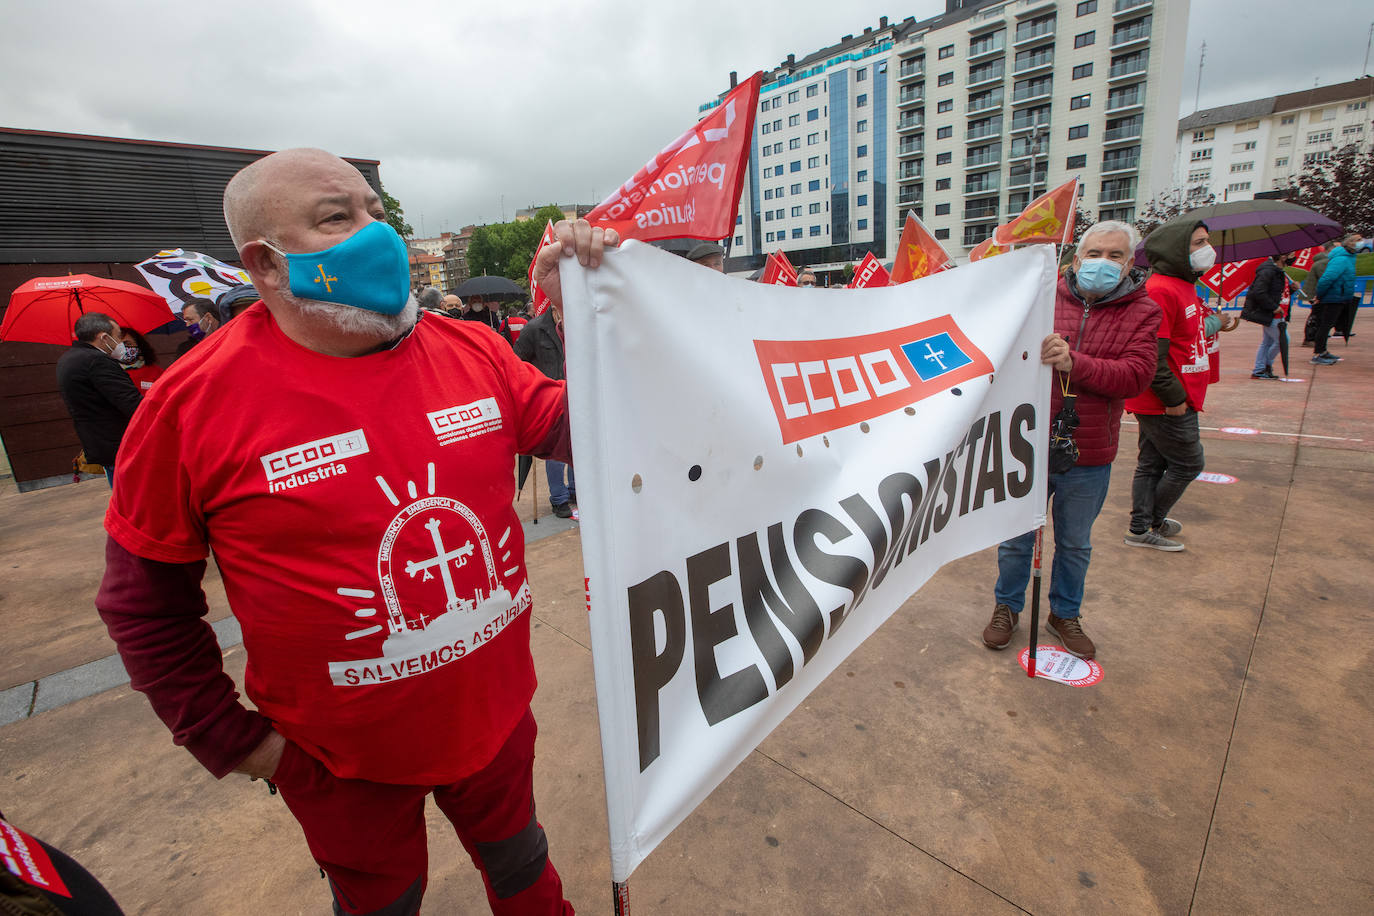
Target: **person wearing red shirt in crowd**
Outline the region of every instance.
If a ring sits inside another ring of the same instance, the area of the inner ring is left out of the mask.
[[[499,331],[513,347],[516,343],[531,320],[528,315],[529,308],[528,303],[524,311],[512,314],[504,319]]]
[[[1070,402],[1078,418],[1076,431],[1071,431],[1078,454],[1065,453],[1061,467],[1051,458],[1049,481],[1053,520],[1054,550],[1049,596],[1051,613],[1046,620],[1047,631],[1072,655],[1094,659],[1097,647],[1084,632],[1079,618],[1091,554],[1090,531],[1104,503],[1116,454],[1124,398],[1140,393],[1148,383],[1155,365],[1155,341],[1160,311],[1147,295],[1145,272],[1131,265],[1138,236],[1131,225],[1110,220],[1092,225],[1079,241],[1072,265],[1058,280],[1053,331],[1042,343],[1041,362],[1055,368],[1050,415],[1057,418]],[[994,615],[982,635],[986,647],[999,650],[1007,647],[1017,626],[1031,575],[1035,532],[1028,532],[999,545]]]
[[[1198,414],[1202,409],[1212,373],[1204,306],[1196,292],[1195,281],[1215,263],[1216,253],[1210,244],[1207,224],[1184,215],[1156,228],[1145,240],[1145,252],[1153,272],[1146,284],[1147,293],[1160,306],[1161,322],[1158,333],[1156,371],[1148,389],[1124,404],[1138,421],[1139,453],[1132,486],[1132,509],[1125,544],[1172,552],[1182,551],[1186,545],[1173,538],[1183,526],[1167,516],[1187,487],[1204,469],[1204,453],[1200,438]]]
[[[225,216],[233,239],[261,299],[172,366],[143,402],[120,460],[123,479],[107,511],[107,569],[96,604],[132,678],[180,743],[218,778],[235,771],[272,780],[301,827],[342,913],[417,913],[427,880],[425,797],[432,793],[483,877],[489,906],[495,914],[571,914],[533,807],[532,768],[536,727],[529,706],[536,683],[529,643],[531,598],[511,471],[516,453],[570,459],[565,386],[519,360],[492,329],[420,313],[410,292],[406,246],[386,222],[381,200],[355,167],[321,150],[288,150],[265,157],[236,174],[225,190]],[[257,710],[245,708],[222,664],[200,583],[212,550],[248,654],[244,688]],[[617,236],[580,221],[555,227],[559,244],[546,247],[535,268],[542,288],[559,303],[558,259],[572,253],[593,267]],[[218,410],[226,389],[248,410]],[[263,902],[262,910],[297,909],[297,903]]]
[[[121,364],[142,395],[146,395],[155,381],[165,370],[158,363],[157,354],[146,338],[131,328],[121,326],[120,334],[125,347],[125,355]]]

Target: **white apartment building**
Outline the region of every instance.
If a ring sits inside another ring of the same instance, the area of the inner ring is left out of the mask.
[[[1354,144],[1363,152],[1374,134],[1374,76],[1352,81],[1199,111],[1178,121],[1174,185],[1194,200],[1213,193],[1218,201],[1253,199],[1256,193],[1281,190],[1309,166],[1326,161],[1336,150]]]
[[[857,260],[870,250],[881,259],[891,259],[908,209],[914,209],[957,259],[1022,210],[1033,197],[1076,176],[1082,181],[1081,206],[1094,217],[1134,220],[1136,209],[1171,184],[1189,0],[946,0],[947,12],[931,19],[880,23],[798,60],[795,55],[764,76],[751,158],[730,253],[732,269],[754,268],[768,252],[782,248],[793,262],[824,269]],[[718,98],[700,107],[703,114],[719,103]]]

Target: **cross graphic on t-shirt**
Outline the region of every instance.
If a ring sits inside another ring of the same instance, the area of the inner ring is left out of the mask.
[[[431,534],[436,552],[436,556],[420,562],[408,561],[406,565],[406,573],[412,577],[423,570],[426,574],[425,578],[430,578],[429,569],[438,567],[444,585],[449,609],[456,607],[458,598],[449,566],[450,561],[457,561],[453,564],[459,568],[466,563],[467,559],[474,552],[474,544],[469,540],[463,546],[451,551],[446,551],[439,531],[441,523],[438,518],[431,518],[425,527]]]

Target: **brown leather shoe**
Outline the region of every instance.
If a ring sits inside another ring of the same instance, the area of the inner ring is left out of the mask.
[[[1050,613],[1045,627],[1057,638],[1067,653],[1082,659],[1093,659],[1095,655],[1095,645],[1083,632],[1079,618],[1060,618]]]
[[[1019,615],[1011,610],[1007,605],[997,604],[994,609],[992,619],[983,632],[982,637],[984,643],[989,649],[999,650],[1003,649],[1010,643],[1013,633],[1018,627],[1018,621]]]

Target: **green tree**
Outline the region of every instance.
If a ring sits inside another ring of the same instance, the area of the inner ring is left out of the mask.
[[[530,220],[491,224],[475,229],[467,251],[467,259],[470,275],[477,276],[485,274],[504,276],[524,286],[528,285],[528,267],[549,220],[556,222],[564,218],[562,212],[557,206],[549,205],[541,208]]]
[[[1356,144],[1351,144],[1334,153],[1328,161],[1309,165],[1287,188],[1290,201],[1318,212],[1338,222],[1349,231],[1357,231],[1368,236],[1374,229],[1374,148],[1361,154]]]
[[[399,202],[382,187],[380,193],[386,216],[386,220],[403,239],[410,239],[414,233],[413,227],[405,221],[404,211]]]

